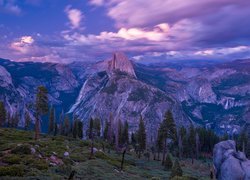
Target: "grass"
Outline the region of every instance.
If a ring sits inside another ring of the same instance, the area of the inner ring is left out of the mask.
[[[73,170],[76,172],[75,177],[77,179],[158,179],[168,179],[170,175],[170,171],[165,171],[160,161],[153,161],[152,159],[149,161],[145,158],[138,159],[136,154],[129,152],[125,155],[124,170],[120,171],[121,154],[112,150],[109,154],[106,148],[106,152],[98,151],[92,160],[89,159],[90,153],[90,142],[88,141],[77,140],[69,137],[57,136],[56,137],[52,136],[42,135],[38,141],[33,140],[34,132],[4,128],[0,128],[0,179],[11,179],[11,177],[15,177],[15,179],[67,179]],[[202,161],[196,161],[193,165],[190,159],[180,161],[185,176],[176,179],[209,179],[209,164]],[[61,165],[51,165],[50,157],[53,155],[64,163]],[[95,142],[95,147],[98,149],[102,149],[102,143],[100,140]],[[69,157],[64,157],[64,153],[65,151],[69,152]],[[32,153],[30,148],[34,148],[36,151]],[[107,148],[108,144],[104,144]]]

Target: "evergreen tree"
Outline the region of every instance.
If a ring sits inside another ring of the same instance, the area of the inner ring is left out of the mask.
[[[163,150],[163,154],[162,165],[164,165],[165,158],[165,154],[166,154],[168,149],[167,148],[167,139],[177,140],[176,139],[177,132],[176,134],[176,128],[172,113],[170,112],[172,111],[167,111],[164,116],[164,118],[161,124],[160,129],[160,133],[163,139],[164,143]]]
[[[107,140],[108,139],[108,135],[109,127],[110,126],[108,121],[106,118],[105,124],[103,138],[104,136],[104,140]]]
[[[170,174],[171,178],[172,178],[176,176],[182,176],[183,173],[180,165],[178,159],[176,159],[171,171],[171,176]]]
[[[40,122],[41,116],[46,114],[48,111],[48,93],[47,89],[43,86],[39,86],[37,89],[36,101],[35,104],[36,112],[35,119],[36,117],[35,124],[35,139],[37,139],[39,138],[40,128]]]
[[[117,126],[118,134],[118,138],[117,136],[118,142],[117,147],[120,147],[123,143],[123,139],[122,135],[123,131],[122,133],[123,129],[123,128],[121,120],[119,118],[118,123],[118,128]]]
[[[73,123],[73,138],[77,138],[78,136],[78,124],[79,124],[77,119],[75,119]]]
[[[88,135],[89,139],[92,139],[93,137],[93,132],[94,120],[91,118],[89,122],[89,127],[88,132],[89,134]]]
[[[101,123],[99,118],[95,118],[93,124],[93,132],[95,137],[100,137],[101,133]]]
[[[192,159],[192,164],[193,162],[194,155],[195,149],[195,130],[193,125],[192,124],[189,128],[189,136],[188,140],[189,146],[189,155],[190,155]]]
[[[160,152],[162,151],[163,147],[163,136],[161,132],[161,130],[162,132],[161,127],[159,127],[157,135],[157,139],[156,144],[158,155],[158,160],[160,160]]]
[[[79,119],[78,122],[78,132],[77,130],[78,134],[78,136],[81,140],[83,137],[83,124]]]
[[[142,151],[143,152],[146,148],[146,134],[144,122],[142,116],[140,118],[139,124],[139,128],[137,134],[137,139],[139,147],[138,146],[139,150],[139,159]]]
[[[173,163],[169,154],[167,154],[164,164],[165,170],[171,170],[171,169],[173,165]]]
[[[108,142],[112,145],[114,142],[114,132],[113,128],[114,130],[113,125],[113,117],[112,113],[110,113],[109,122],[108,135],[107,134],[108,138]]]
[[[128,130],[129,126],[128,128],[128,123],[126,120],[125,122],[122,135],[122,144],[128,144],[129,142],[129,137]]]
[[[0,126],[3,126],[6,120],[6,110],[3,102],[1,100],[0,103]]]
[[[29,113],[26,111],[25,114],[25,130],[28,130],[30,126],[31,120]]]
[[[59,126],[60,134],[63,135],[65,134],[64,121],[64,117],[65,119],[64,115],[64,111],[62,109],[62,111],[59,118]]]
[[[55,110],[52,106],[50,109],[49,116],[49,120],[48,133],[51,134],[52,134],[54,130],[55,118]]]
[[[136,143],[136,138],[133,132],[131,134],[131,143],[134,147]]]
[[[70,131],[70,120],[68,115],[66,115],[64,121],[64,135],[67,136],[69,135]]]
[[[55,137],[58,133],[58,125],[55,121],[54,128],[54,135]]]
[[[199,157],[200,143],[198,132],[196,132],[195,137],[195,145],[196,155],[196,159],[200,158]]]
[[[17,128],[18,127],[19,119],[19,114],[17,111],[12,118],[12,127]]]

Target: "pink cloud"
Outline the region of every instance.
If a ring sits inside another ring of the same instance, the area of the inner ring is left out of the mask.
[[[72,29],[76,29],[80,27],[82,19],[84,18],[84,16],[80,10],[76,9],[71,9],[70,5],[69,7],[68,5],[65,10],[65,11],[67,14],[68,18],[70,21],[71,27]]]

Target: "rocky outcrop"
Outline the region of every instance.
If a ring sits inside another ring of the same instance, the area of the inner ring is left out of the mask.
[[[218,180],[249,180],[250,178],[250,160],[248,160],[243,152],[237,151],[236,150],[236,145],[234,141],[230,140],[226,141],[223,141],[215,145],[213,152],[213,159],[214,165],[216,172],[216,176]]]
[[[126,72],[127,74],[131,76],[136,77],[136,75],[132,64],[125,55],[124,53],[118,52],[113,54],[113,58],[109,61],[108,62],[108,67],[109,71],[113,71],[118,70],[122,72]]]

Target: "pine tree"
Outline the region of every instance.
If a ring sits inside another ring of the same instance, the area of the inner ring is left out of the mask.
[[[64,124],[64,112],[62,109],[62,111],[59,118],[59,126],[60,134],[63,135],[64,135],[65,131]]]
[[[39,86],[37,89],[36,102],[35,104],[36,112],[35,118],[36,116],[35,125],[35,139],[36,141],[39,137],[40,129],[40,122],[41,116],[46,114],[48,111],[48,93],[47,89],[43,86]]]
[[[106,118],[105,125],[104,132],[103,136],[106,141],[108,138],[108,133],[110,126],[110,125],[107,119]]]
[[[109,121],[108,136],[108,141],[110,145],[111,143],[111,146],[114,142],[114,132],[113,128],[114,130],[113,125],[113,116],[111,112],[110,114]]]
[[[134,147],[136,143],[136,138],[133,132],[131,134],[131,143]]]
[[[54,130],[55,116],[55,110],[52,106],[50,109],[49,116],[49,124],[48,133],[51,134],[52,134]]]
[[[31,120],[29,113],[26,111],[25,114],[25,130],[28,130],[30,126]]]
[[[3,126],[6,120],[6,110],[3,102],[1,100],[0,103],[0,126]]]
[[[89,139],[92,139],[93,137],[93,132],[94,120],[91,118],[89,122],[89,127],[88,132],[89,134],[88,135]]]
[[[172,111],[167,111],[164,116],[164,118],[161,124],[160,129],[160,134],[162,135],[164,143],[163,150],[163,154],[162,165],[164,165],[165,158],[165,154],[169,152],[166,151],[168,150],[167,147],[167,139],[177,140],[176,139],[176,134],[177,136],[176,129],[176,128],[172,113],[170,112]]]
[[[196,159],[200,158],[199,157],[199,156],[200,142],[198,132],[196,132],[195,139],[195,145],[196,155]]]
[[[100,137],[101,133],[101,123],[99,118],[95,118],[93,122],[93,132],[95,137]]]
[[[55,121],[54,128],[54,136],[56,136],[58,132],[58,125]]]
[[[78,124],[79,124],[77,119],[75,119],[73,123],[73,138],[77,138],[78,136]]]
[[[162,151],[163,147],[163,136],[161,132],[162,131],[161,128],[161,126],[158,130],[157,137],[156,145],[158,154],[158,160],[160,160],[160,152]]]
[[[170,174],[171,178],[172,178],[176,176],[182,176],[183,173],[180,165],[178,159],[176,159],[171,171],[171,176]]]
[[[116,142],[118,143],[117,146],[118,147],[119,147],[123,144],[122,140],[123,140],[122,134],[123,128],[121,120],[119,118],[118,123],[117,127],[118,125],[117,130],[118,132],[117,137],[118,141]]]
[[[19,114],[17,111],[12,118],[12,127],[17,128],[18,127],[19,119]]]
[[[167,154],[164,164],[165,170],[171,170],[171,169],[173,165],[173,163],[169,154]]]
[[[139,159],[142,151],[143,152],[146,148],[146,134],[144,122],[142,116],[140,118],[139,124],[139,128],[137,134],[137,139],[139,147],[138,146],[139,150]]]
[[[122,144],[128,144],[129,142],[129,137],[128,130],[129,126],[128,128],[128,123],[126,120],[125,122],[122,135]]]
[[[78,134],[78,136],[81,140],[83,137],[83,124],[79,119],[78,122],[78,132],[77,130]]]
[[[64,121],[64,135],[67,136],[69,135],[70,131],[70,120],[68,115],[66,115]]]
[[[189,128],[189,136],[188,140],[189,146],[189,154],[191,155],[192,161],[192,165],[193,163],[193,161],[195,149],[195,130],[193,125],[192,124]]]

